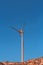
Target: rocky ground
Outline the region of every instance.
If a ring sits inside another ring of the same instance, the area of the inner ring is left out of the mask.
[[[0,65],[43,65],[43,57],[39,58],[33,59],[27,61],[23,63],[19,62],[0,62]]]

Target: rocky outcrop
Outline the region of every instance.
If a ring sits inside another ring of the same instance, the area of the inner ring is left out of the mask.
[[[43,57],[39,58],[38,58],[30,60],[25,63],[28,65],[43,65]]]
[[[0,65],[43,65],[43,57],[39,58],[33,59],[27,61],[23,63],[19,62],[0,62]]]

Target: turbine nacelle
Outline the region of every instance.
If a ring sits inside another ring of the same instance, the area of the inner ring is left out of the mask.
[[[22,30],[18,30],[20,34],[23,34],[23,30],[21,29]]]

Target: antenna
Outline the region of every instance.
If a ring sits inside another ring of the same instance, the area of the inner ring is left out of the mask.
[[[23,24],[23,27],[19,30],[14,27],[11,27],[11,28],[19,33],[21,38],[21,62],[24,62],[24,30],[22,29],[24,26]]]

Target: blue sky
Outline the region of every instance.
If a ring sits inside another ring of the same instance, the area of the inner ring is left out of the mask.
[[[43,0],[0,0],[0,61],[9,61],[20,62],[21,60],[20,56],[21,58],[21,48],[20,37],[18,33],[10,28],[9,26],[14,26],[18,29],[20,29],[22,26],[22,24],[26,23],[26,26],[24,28],[24,59],[25,61],[30,59],[35,58],[42,57],[43,55]]]

